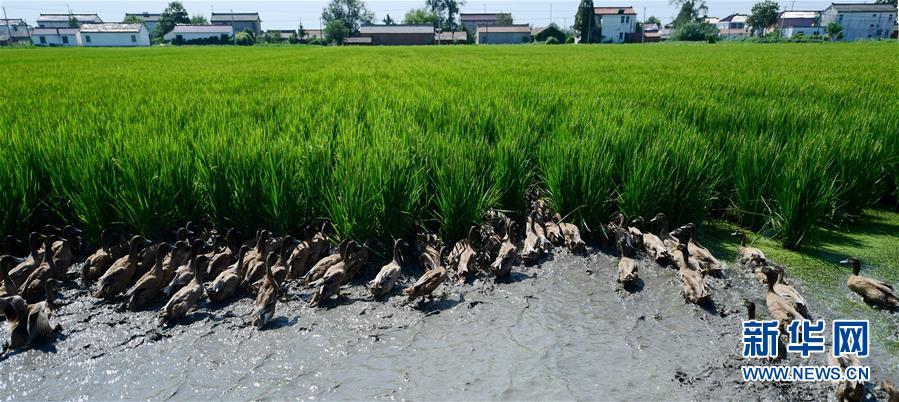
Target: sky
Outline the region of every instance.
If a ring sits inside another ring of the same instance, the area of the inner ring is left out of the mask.
[[[319,17],[328,0],[219,0],[207,1],[181,0],[190,15],[203,14],[208,18],[211,12],[259,12],[264,30],[273,29],[295,29],[302,22],[305,29],[315,29],[320,26]],[[8,18],[22,18],[33,25],[40,13],[66,13],[70,9],[76,13],[96,13],[106,22],[120,22],[126,13],[147,12],[160,13],[165,7],[168,1],[140,0],[74,0],[52,1],[30,0],[0,0],[0,6],[4,7]],[[553,22],[561,26],[571,26],[579,0],[467,0],[461,8],[462,12],[510,12],[515,23],[526,23],[541,27]],[[594,0],[594,6],[633,6],[640,19],[650,16],[656,16],[666,23],[672,20],[678,9],[667,0],[616,0],[612,1]],[[367,7],[375,13],[378,23],[388,14],[399,22],[407,10],[424,6],[424,0],[365,0]],[[723,17],[736,12],[748,13],[755,0],[707,0],[710,16]],[[797,0],[793,1],[779,1],[783,10],[822,10],[830,4],[830,0]]]

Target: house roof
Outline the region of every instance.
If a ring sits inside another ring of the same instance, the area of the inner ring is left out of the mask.
[[[722,19],[715,17],[705,17],[704,20],[707,23],[713,24],[717,24]]]
[[[198,25],[186,24],[177,24],[171,32],[176,34],[191,33],[207,33],[226,34],[230,35],[233,34],[233,28],[229,25],[216,25],[202,24]]]
[[[594,15],[636,15],[636,13],[632,7],[627,6],[625,7],[594,7]]]
[[[250,22],[254,22],[261,21],[258,13],[214,13],[214,11],[211,15],[210,22],[229,22],[233,21]]]
[[[74,17],[79,23],[102,23],[102,21],[97,14],[41,14],[37,21],[40,22],[65,22],[69,21],[70,17]]]
[[[25,22],[21,19],[0,19],[0,25],[8,25],[6,24],[13,25],[25,25]]]
[[[83,24],[80,29],[81,32],[94,33],[109,33],[132,32],[139,32],[144,27],[143,24],[134,24],[112,23],[105,23],[101,24]]]
[[[434,34],[434,27],[431,25],[364,25],[359,28],[359,34],[365,35],[366,34]]]
[[[370,37],[349,37],[344,39],[344,43],[349,44],[372,44],[372,38]]]
[[[148,22],[158,22],[162,14],[155,13],[157,14],[144,12],[142,13],[126,13],[124,17],[136,17],[143,21]]]
[[[477,26],[477,32],[492,33],[531,33],[531,27],[527,24],[516,24],[512,25],[501,25]]]
[[[304,38],[309,38],[314,36],[318,37],[322,37],[323,35],[322,30],[320,29],[304,29],[304,34],[305,34]]]
[[[742,14],[732,14],[728,16],[719,20],[719,22],[724,22],[745,23],[748,17],[748,15]]]
[[[75,35],[79,32],[79,28],[37,28],[33,30],[32,35]]]
[[[784,19],[813,19],[819,16],[820,12],[816,11],[785,11],[780,13],[779,18]]]
[[[448,41],[467,40],[467,33],[464,31],[452,31],[450,32],[440,32],[435,35],[436,39],[442,41]]]
[[[838,12],[894,12],[898,9],[895,4],[884,4],[862,3],[833,3],[827,8],[833,8]]]
[[[460,13],[460,21],[494,21],[498,18],[499,14],[497,13]]]

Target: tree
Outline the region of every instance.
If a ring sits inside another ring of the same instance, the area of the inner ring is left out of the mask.
[[[428,9],[438,17],[438,24],[437,26],[449,31],[454,31],[458,26],[456,22],[455,17],[458,13],[462,5],[464,5],[464,1],[452,0],[426,0],[425,4]]]
[[[241,46],[249,46],[254,45],[255,41],[254,37],[250,34],[244,31],[236,33],[236,43]]]
[[[561,31],[555,23],[551,23],[549,26],[540,31],[533,37],[536,42],[547,42],[550,38],[554,38],[557,41],[554,43],[563,43],[566,39],[565,33]]]
[[[367,9],[363,1],[359,0],[331,0],[327,7],[323,10],[322,17],[326,27],[335,21],[340,21],[349,32],[344,36],[357,32],[362,24],[367,24],[371,23],[374,17],[373,13]],[[333,25],[336,34],[340,30],[337,25]]]
[[[123,19],[122,23],[127,24],[146,24],[143,22],[145,21],[140,18],[134,15],[128,15]]]
[[[388,13],[385,18],[382,20],[383,24],[388,25],[396,25],[396,24],[395,20],[392,19]]]
[[[755,4],[752,8],[751,13],[747,19],[747,23],[752,29],[752,34],[763,34],[766,29],[775,25],[779,11],[779,4],[773,0],[765,0]]]
[[[497,13],[496,18],[496,22],[494,22],[498,25],[509,25],[513,24],[513,20],[511,14],[509,13]]]
[[[80,23],[78,21],[74,16],[70,16],[68,22],[69,29],[70,28],[78,28],[80,27]]]
[[[691,21],[680,24],[674,31],[671,38],[678,41],[707,41],[712,42],[717,41],[718,31],[715,26],[706,22],[698,21]]]
[[[576,14],[573,28],[580,39],[580,43],[589,43],[593,40],[592,35],[594,28],[594,9],[593,0],[581,0]]]
[[[350,32],[349,28],[345,25],[343,21],[338,19],[334,19],[327,23],[324,30],[325,39],[329,42],[335,43],[338,45],[342,45],[345,38],[349,36]]]
[[[202,25],[208,24],[208,21],[204,15],[200,14],[196,14],[192,16],[191,15],[190,22],[191,24],[195,24]]]
[[[306,36],[306,32],[302,23],[300,23],[298,27],[297,34],[298,37],[301,42]]]
[[[675,29],[680,25],[685,23],[698,21],[701,15],[705,15],[708,9],[704,0],[672,0],[672,3],[680,5],[680,9],[675,19],[672,23]]]
[[[291,32],[291,33],[288,39],[288,43],[292,44],[296,44],[300,43],[300,38],[297,33],[298,32]]]
[[[179,1],[172,1],[167,7],[160,16],[159,21],[152,35],[155,38],[160,39],[167,33],[174,29],[175,24],[185,24],[190,23],[187,11]]]
[[[662,25],[662,23],[660,19],[654,16],[651,16],[647,18],[645,22],[647,24],[657,24],[660,28]]]
[[[408,11],[405,15],[403,22],[403,24],[416,25],[431,25],[437,27],[439,26],[439,16],[431,11],[421,8],[423,9],[413,9]]]
[[[844,35],[843,33],[843,29],[841,25],[835,22],[831,22],[826,26],[825,31],[830,41],[833,41],[842,39]]]

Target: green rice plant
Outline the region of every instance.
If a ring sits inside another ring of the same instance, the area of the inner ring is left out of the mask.
[[[513,134],[503,134],[494,146],[490,160],[492,165],[491,178],[497,197],[497,208],[502,210],[518,212],[527,210],[526,199],[526,192],[534,186],[536,163],[532,159],[534,150],[538,145],[536,137],[524,136]]]
[[[496,191],[490,182],[490,148],[481,140],[466,140],[456,137],[449,137],[440,142],[431,137],[426,143],[428,147],[427,165],[431,174],[430,193],[433,217],[439,224],[440,232],[444,241],[450,244],[465,236],[470,226],[479,223],[481,218],[488,209],[496,203]]]
[[[764,136],[745,135],[731,142],[730,157],[731,163],[726,168],[732,179],[733,191],[728,194],[728,199],[731,205],[733,215],[739,225],[758,231],[767,223],[771,204],[777,185],[781,182],[779,177],[782,172],[783,159],[789,157],[783,151],[781,141]]]
[[[0,145],[0,160],[4,161],[0,166],[0,205],[4,206],[0,211],[0,230],[8,234],[23,234],[24,230],[16,230],[26,225],[32,213],[32,209],[37,202],[34,198],[39,196],[38,189],[31,163],[25,160],[23,154],[18,147],[14,147],[12,143],[4,141]]]

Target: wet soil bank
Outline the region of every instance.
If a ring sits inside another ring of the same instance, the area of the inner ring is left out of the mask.
[[[307,399],[575,399],[579,400],[622,399],[685,400],[725,399],[826,400],[832,393],[830,384],[744,384],[739,377],[739,365],[760,363],[740,360],[740,321],[745,315],[741,298],[756,300],[760,317],[767,317],[763,286],[737,266],[727,265],[724,278],[709,278],[715,304],[704,309],[684,302],[675,270],[640,260],[640,286],[627,292],[615,282],[616,257],[595,252],[584,258],[557,248],[553,256],[534,267],[515,266],[511,279],[498,283],[485,276],[470,284],[444,284],[436,301],[410,304],[397,290],[385,301],[372,301],[360,282],[346,288],[346,297],[324,309],[307,307],[311,291],[292,285],[277,309],[277,320],[263,332],[246,325],[253,301],[246,297],[225,306],[203,304],[179,327],[157,327],[154,311],[128,313],[120,303],[101,304],[71,282],[66,282],[55,318],[65,329],[56,342],[0,357],[0,399]],[[899,357],[888,355],[872,343],[873,356],[865,360],[877,380],[899,378]],[[806,295],[815,318],[829,319],[831,313],[811,295]],[[779,364],[826,364],[824,354],[809,361],[793,358]],[[407,285],[421,272],[417,267],[403,267]],[[868,396],[883,396],[872,385]],[[0,336],[7,337],[5,324]]]

